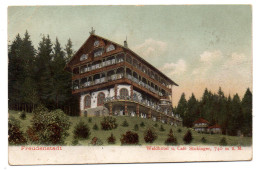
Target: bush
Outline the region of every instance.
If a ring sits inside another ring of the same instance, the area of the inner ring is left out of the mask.
[[[23,111],[20,115],[20,119],[25,120],[26,118],[26,113]]]
[[[201,140],[202,143],[207,143],[207,141],[205,137],[202,137]]]
[[[139,137],[137,133],[129,131],[126,132],[126,133],[122,135],[120,140],[122,145],[129,145],[138,144],[139,142]]]
[[[8,141],[10,145],[19,145],[26,144],[27,142],[26,138],[25,138],[23,133],[20,129],[20,122],[16,119],[13,117],[9,117],[8,124]]]
[[[129,125],[127,121],[125,119],[124,122],[122,124],[123,127],[128,127]]]
[[[136,131],[140,130],[139,129],[139,128],[138,124],[135,124],[134,129]]]
[[[103,143],[99,138],[95,137],[93,137],[91,141],[90,145],[98,146],[103,145]]]
[[[165,131],[164,127],[162,126],[164,125],[161,125],[159,130],[161,131]]]
[[[77,139],[88,139],[91,133],[90,134],[90,130],[87,124],[86,124],[82,121],[81,121],[77,124],[76,125],[74,129],[74,138]]]
[[[220,141],[219,145],[220,144],[222,146],[226,146],[227,144],[226,138],[224,136]]]
[[[190,130],[188,130],[184,136],[183,140],[185,143],[186,144],[190,144],[191,143],[193,139],[192,134]]]
[[[29,141],[34,144],[53,145],[60,144],[64,144],[65,138],[69,135],[68,131],[71,123],[69,121],[69,117],[61,110],[60,109],[49,112],[48,109],[47,109],[42,106],[37,107],[33,112],[33,116],[31,126],[28,127],[27,132],[27,136]]]
[[[89,118],[88,121],[90,123],[92,123],[92,118]]]
[[[154,127],[158,127],[158,124],[156,123],[155,122]]]
[[[116,139],[112,133],[111,134],[107,139],[108,144],[115,144]]]
[[[179,127],[177,131],[179,133],[181,133],[182,131]]]
[[[116,122],[116,118],[114,118],[110,116],[106,116],[106,118],[105,116],[101,122],[101,126],[103,130],[111,130],[117,128],[118,124]]]
[[[72,142],[73,147],[74,146],[78,145],[79,142],[78,139],[74,139]]]
[[[140,126],[143,127],[145,126],[144,122],[141,122]]]
[[[155,131],[153,130],[155,129],[149,128],[144,132],[144,139],[146,143],[152,143],[157,139],[157,135]]]
[[[98,130],[99,129],[97,124],[95,123],[93,126],[93,130]]]
[[[173,131],[171,128],[168,135],[168,137],[165,142],[166,145],[176,145],[177,144],[177,140],[175,136],[174,138]]]

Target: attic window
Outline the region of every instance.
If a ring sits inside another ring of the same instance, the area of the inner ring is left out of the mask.
[[[80,57],[80,61],[86,60],[88,57],[88,55],[84,54]]]
[[[101,48],[97,50],[94,52],[94,57],[97,57],[102,55],[103,53],[103,49]]]
[[[106,50],[106,52],[109,52],[115,50],[115,46],[111,44],[111,45],[108,46]]]
[[[96,47],[99,46],[99,41],[97,39],[94,43],[95,48]]]

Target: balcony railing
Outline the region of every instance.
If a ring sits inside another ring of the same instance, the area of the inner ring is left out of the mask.
[[[120,79],[124,77],[124,74],[122,73],[118,73],[120,74],[114,74],[110,76],[104,77],[97,79],[96,79],[93,81],[89,81],[81,84],[81,87],[86,87],[102,83],[109,81],[112,81]],[[128,79],[138,84],[152,92],[160,96],[163,96],[162,93],[156,90],[152,87],[147,84],[143,83],[145,82],[140,81],[136,78],[131,75],[127,74],[126,77]],[[75,86],[74,89],[75,90],[76,90]],[[79,88],[78,86],[77,89]]]
[[[177,115],[173,114],[173,112],[166,109],[164,109],[157,104],[153,102],[146,100],[142,99],[141,101],[138,97],[134,97],[132,98],[129,96],[117,96],[115,97],[107,97],[104,99],[104,103],[107,103],[121,100],[135,102],[145,106],[146,107],[147,107],[157,112],[159,112],[166,116],[169,116],[177,120],[182,121],[181,117]]]
[[[98,64],[92,65],[86,68],[81,69],[81,73],[83,73],[97,69],[107,66],[114,64],[123,62],[125,60],[121,59],[119,59],[116,63],[116,59],[112,59],[104,62],[102,62]]]

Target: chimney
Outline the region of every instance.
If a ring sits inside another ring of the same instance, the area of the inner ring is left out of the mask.
[[[124,42],[124,47],[127,48],[128,48],[127,40],[127,36],[126,39]]]

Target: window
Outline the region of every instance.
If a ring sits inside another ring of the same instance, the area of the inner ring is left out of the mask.
[[[85,108],[90,108],[91,106],[91,99],[90,95],[86,95],[88,96],[85,96]]]
[[[105,94],[102,92],[100,92],[97,97],[97,106],[99,106],[103,105],[105,97]]]
[[[99,49],[94,52],[94,57],[97,57],[102,55],[103,54],[103,50],[101,49]]]
[[[88,55],[84,54],[80,57],[80,61],[86,60],[88,57]]]
[[[128,94],[128,90],[126,88],[122,88],[120,91],[120,95],[121,97],[130,96]]]
[[[111,45],[108,46],[106,50],[106,52],[109,52],[115,50],[115,46],[111,44]]]
[[[97,39],[94,43],[95,48],[96,47],[99,46],[99,41]]]

